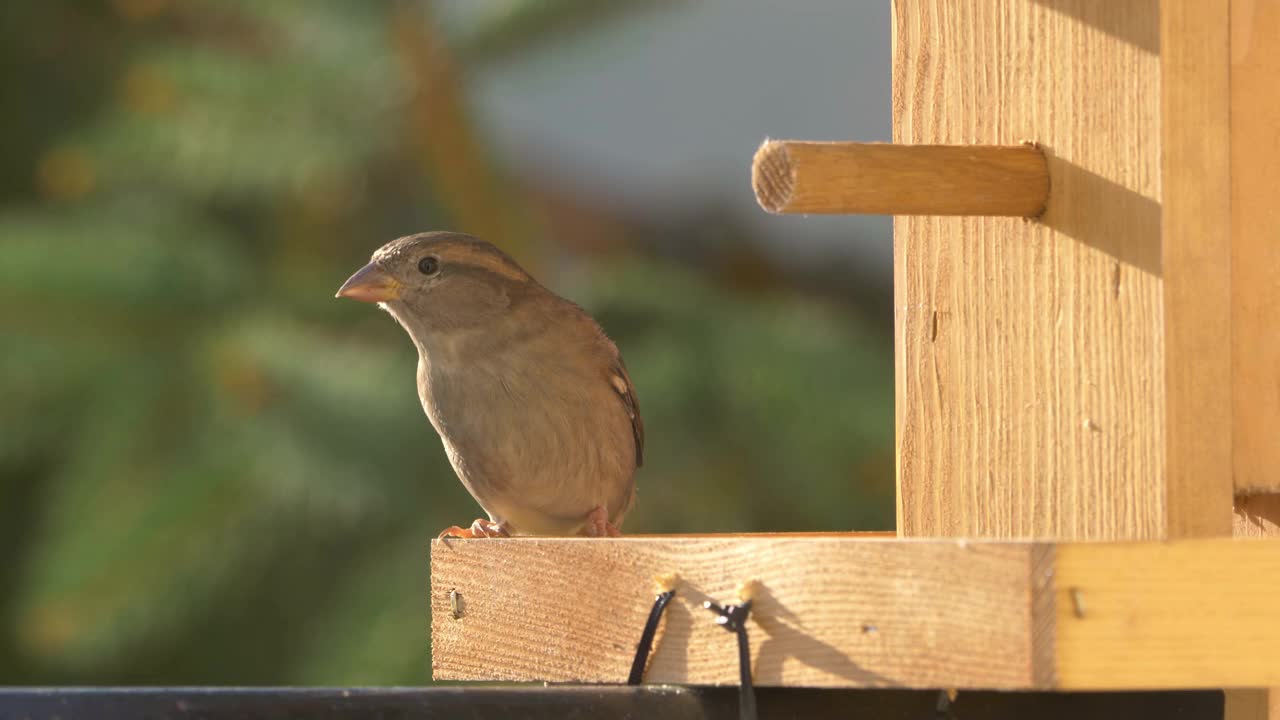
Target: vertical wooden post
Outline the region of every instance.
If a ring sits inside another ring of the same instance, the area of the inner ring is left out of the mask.
[[[894,16],[894,142],[1002,145],[1034,140],[1048,156],[1050,200],[1040,219],[900,217],[895,220],[895,295],[899,532],[904,535],[1118,539],[1165,538],[1172,524],[1166,475],[1164,299],[1161,277],[1160,11],[1156,0],[996,0],[968,3],[896,0]]]
[[[1232,0],[1230,30],[1230,75],[1232,302],[1231,350],[1234,410],[1234,475],[1238,491],[1280,490],[1280,342],[1276,319],[1280,311],[1280,3],[1275,0]]]
[[[1135,0],[1113,3],[1084,0],[995,0],[978,4],[896,0],[894,18],[894,133],[900,143],[1003,144],[1032,139],[1047,153],[1051,187],[1047,211],[1035,222],[995,218],[899,218],[895,225],[895,298],[899,511],[900,534],[1131,540],[1232,534],[1232,498],[1236,492],[1280,489],[1280,335],[1272,326],[1280,304],[1280,92],[1280,0]],[[1280,527],[1280,498],[1242,495],[1235,498],[1235,534],[1272,534]],[[1280,690],[1232,691],[1227,708],[1232,717],[1280,720]]]
[[[1230,534],[1232,486],[1232,325],[1231,128],[1228,0],[1165,0],[1161,8],[1161,36],[1163,172],[1162,250],[1163,254],[1166,418],[1168,531],[1169,536],[1222,535]]]
[[[1280,488],[1280,444],[1275,441],[1280,422],[1280,338],[1272,321],[1280,300],[1280,208],[1274,199],[1280,182],[1280,100],[1276,90],[1280,69],[1280,1],[1236,0],[1186,4],[1172,0],[1165,3],[1164,67],[1166,160],[1188,162],[1182,169],[1166,167],[1166,319],[1170,357],[1170,470],[1175,484],[1191,492],[1230,483],[1243,494]],[[1280,536],[1280,495],[1237,496],[1233,534],[1239,537]],[[1230,720],[1280,720],[1280,688],[1229,690],[1225,716]],[[1180,339],[1186,356],[1178,379],[1172,361]],[[1168,273],[1171,252],[1183,256],[1183,274]],[[1227,291],[1223,294],[1207,291],[1225,276]],[[1183,133],[1182,143],[1175,145],[1170,130]],[[1183,394],[1179,404],[1174,386],[1181,382]]]

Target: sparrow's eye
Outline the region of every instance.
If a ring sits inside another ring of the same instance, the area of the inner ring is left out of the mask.
[[[433,256],[425,256],[418,261],[418,268],[421,273],[428,276],[433,275],[439,270],[439,260]]]

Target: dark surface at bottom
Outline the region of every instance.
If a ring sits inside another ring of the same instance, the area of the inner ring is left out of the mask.
[[[737,689],[661,686],[620,687],[604,686],[472,687],[432,688],[14,688],[0,689],[0,718],[40,720],[200,718],[250,720],[368,718],[531,719],[624,718],[670,720],[737,720]],[[756,688],[760,719],[784,718],[847,717],[862,720],[1001,720],[1019,718],[1042,720],[1139,720],[1143,719],[1222,720],[1223,693],[1214,691],[1095,693],[961,692],[947,715],[937,713],[939,693],[932,691],[896,690],[826,690],[791,688]]]

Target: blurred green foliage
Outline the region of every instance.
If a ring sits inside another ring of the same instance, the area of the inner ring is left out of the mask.
[[[414,350],[390,319],[366,306],[332,300],[333,290],[379,243],[423,228],[464,227],[470,211],[432,191],[439,155],[421,151],[423,127],[410,121],[414,103],[466,120],[466,107],[432,107],[393,36],[396,23],[431,23],[427,6],[340,0],[41,1],[0,4],[0,505],[0,683],[417,684],[428,682],[427,547],[441,527],[470,520],[478,510],[455,479],[413,392]],[[622,348],[638,388],[649,437],[631,533],[888,528],[892,521],[892,398],[889,342],[857,312],[777,290],[752,293],[730,289],[701,272],[643,255],[643,238],[629,237],[629,250],[590,260],[584,273],[550,283],[594,312]],[[520,17],[535,32],[546,26],[546,11],[500,16],[462,56],[470,64],[490,46],[505,55],[521,52]],[[522,223],[501,244],[530,243],[542,258],[557,253],[544,228]],[[480,166],[503,204],[530,202],[502,173]]]

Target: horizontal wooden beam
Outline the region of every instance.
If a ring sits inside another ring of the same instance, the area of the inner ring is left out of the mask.
[[[1202,687],[1262,687],[1280,684],[1280,541],[1218,538],[1157,543],[1066,544],[1056,547],[1053,565],[1057,599],[1055,634],[1055,683],[1057,687],[1100,689]]]
[[[705,537],[697,539],[629,538],[603,542],[577,539],[521,539],[493,542],[435,542],[432,548],[433,671],[436,679],[468,679],[618,682],[626,678],[640,632],[653,600],[653,577],[674,572],[680,579],[646,676],[649,681],[691,684],[737,683],[738,673],[735,639],[715,624],[703,601],[735,602],[736,587],[751,580],[759,582],[751,631],[758,685],[972,687],[1020,687],[1029,684],[1030,592],[1028,582],[1032,546],[894,541],[890,539]],[[461,594],[462,617],[454,619],[449,593]]]
[[[623,683],[654,596],[654,576],[675,574],[677,594],[665,614],[646,673],[646,682],[717,685],[737,683],[736,643],[701,605],[706,601],[735,602],[738,586],[750,582],[756,587],[749,626],[755,683],[764,686],[1037,689],[1206,688],[1280,685],[1280,541],[1231,539],[1133,543],[1051,543],[898,539],[854,536],[631,537],[616,539],[439,540],[432,545],[431,587],[433,671],[435,679]]]
[[[1049,177],[1045,155],[1033,145],[988,146],[906,145],[875,143],[776,141],[765,141],[753,159],[752,184],[759,204],[770,213],[855,214],[1036,217],[1044,208],[1049,194]]]

